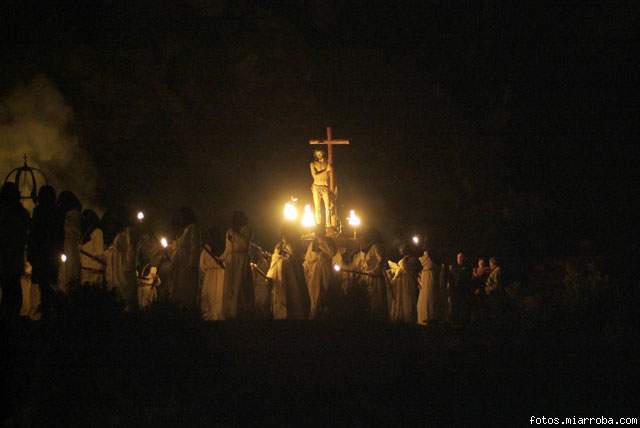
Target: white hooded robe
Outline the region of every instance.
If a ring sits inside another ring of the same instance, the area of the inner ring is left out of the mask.
[[[419,291],[417,307],[417,322],[420,324],[425,324],[436,319],[437,318],[435,306],[436,292],[436,288],[434,271],[435,267],[431,259],[427,254],[424,254],[419,260],[422,267],[419,278]]]
[[[306,252],[303,265],[306,279],[310,303],[309,319],[315,319],[326,304],[327,293],[329,289],[332,277],[332,263],[333,251],[328,241],[324,239],[322,240],[316,240],[310,243]],[[314,251],[314,242],[316,247]]]
[[[253,316],[254,294],[250,268],[250,259],[249,252],[251,233],[248,227],[244,226],[239,233],[231,229],[227,230],[225,249],[223,256],[225,264],[224,289],[224,307],[223,305],[225,319],[233,319],[240,318],[245,319]]]
[[[415,257],[409,256],[404,256],[398,263],[398,268],[391,283],[392,293],[393,299],[391,307],[391,320],[398,322],[415,323],[417,320],[416,314],[418,281],[417,281],[419,270],[419,262]]]
[[[81,283],[89,285],[102,285],[105,279],[105,264],[101,263],[94,259],[84,254],[80,254],[81,266]],[[103,231],[97,228],[90,234],[90,240],[83,244],[81,248],[83,252],[90,254],[96,258],[100,259],[104,259],[104,250]]]
[[[222,264],[222,260],[220,257],[212,258],[212,248],[206,243],[200,255],[200,269],[203,275],[201,295],[201,310],[203,319],[210,321],[224,320],[223,306],[224,290],[224,278],[225,270]]]

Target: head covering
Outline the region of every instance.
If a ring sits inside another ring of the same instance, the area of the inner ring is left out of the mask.
[[[2,186],[0,193],[0,203],[6,206],[18,204],[20,201],[20,193],[18,188],[16,184],[12,182],[5,182]]]
[[[69,211],[74,210],[81,211],[81,204],[79,200],[73,192],[64,190],[66,191],[61,192],[58,198],[58,202],[57,204],[59,209],[62,214],[66,214]]]
[[[221,254],[224,250],[224,243],[223,236],[220,232],[219,228],[215,226],[210,226],[206,231],[203,238],[205,244],[209,246],[214,254]]]
[[[236,232],[240,232],[241,228],[244,226],[248,225],[248,219],[246,215],[243,211],[234,211],[232,221],[232,229]]]
[[[89,209],[85,209],[82,213],[81,217],[81,221],[83,240],[83,244],[89,241],[92,233],[100,226],[100,219],[95,211]]]
[[[191,208],[186,206],[181,206],[174,214],[171,223],[176,236],[181,234],[186,227],[198,221],[194,212]]]
[[[40,187],[38,194],[37,202],[39,206],[46,207],[54,207],[56,203],[56,191],[51,185],[45,185]]]

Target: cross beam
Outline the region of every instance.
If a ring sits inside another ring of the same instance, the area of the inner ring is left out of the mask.
[[[331,126],[326,128],[327,136],[326,140],[309,140],[309,145],[327,145],[328,163],[332,165],[333,158],[333,154],[332,145],[349,145],[351,141],[347,140],[332,140],[332,130]]]

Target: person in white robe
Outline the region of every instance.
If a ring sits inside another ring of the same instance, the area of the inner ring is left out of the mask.
[[[436,297],[435,266],[428,252],[426,249],[419,260],[422,268],[419,278],[419,290],[417,308],[417,320],[419,324],[426,324],[437,319],[436,308]]]
[[[281,235],[281,239],[276,245],[272,254],[271,263],[267,276],[271,279],[272,285],[272,313],[274,319],[304,319],[308,318],[308,299],[307,292],[303,275],[300,275],[300,259],[296,254],[294,232],[291,228],[285,228]]]
[[[178,237],[174,243],[174,251],[171,257],[171,276],[170,280],[172,289],[172,297],[174,302],[178,307],[189,310],[195,311],[199,309],[198,303],[200,291],[199,265],[202,248],[202,240],[199,226],[196,219],[195,215],[191,209],[187,207],[181,207],[174,217],[173,221],[175,230],[179,233]]]
[[[247,319],[254,316],[254,293],[251,275],[249,250],[251,242],[251,233],[246,215],[242,212],[236,211],[233,215],[232,227],[225,234],[225,250],[223,256],[225,266],[224,287],[224,302],[223,307],[225,319]]]
[[[137,281],[135,265],[135,245],[131,228],[127,226],[118,232],[113,241],[105,253],[106,267],[106,277],[107,287],[111,289],[115,289],[120,295],[124,301],[126,310],[135,310],[137,307]]]
[[[271,303],[271,295],[272,281],[266,276],[270,267],[272,255],[256,245],[252,244],[249,252],[250,256],[251,276],[254,293],[254,318],[259,319],[272,319]]]
[[[99,218],[93,210],[88,209],[83,211],[82,216],[83,242],[80,250],[81,272],[81,284],[96,286],[104,284],[106,262],[104,259],[104,246],[103,233],[99,226]]]
[[[224,298],[224,281],[225,267],[222,257],[219,253],[222,246],[218,237],[218,230],[215,228],[209,228],[206,234],[206,238],[200,256],[200,268],[202,275],[202,283],[200,303],[201,312],[203,320],[212,321],[224,320],[223,304]]]
[[[372,319],[381,320],[389,320],[389,306],[387,300],[387,285],[384,274],[387,263],[384,246],[379,232],[374,229],[370,229],[365,236],[366,251],[361,265],[361,269],[364,274],[362,277],[367,287],[370,315]]]
[[[347,295],[353,286],[358,275],[348,271],[358,270],[352,267],[353,256],[346,247],[339,247],[332,259],[332,266],[337,266],[339,269],[334,275],[342,295]]]
[[[75,195],[69,191],[62,191],[58,198],[58,208],[63,220],[63,229],[64,233],[63,248],[63,253],[66,259],[61,261],[58,278],[58,287],[59,291],[66,294],[76,285],[80,279],[81,262],[80,259],[80,248],[82,236],[81,231],[81,206],[79,201]]]
[[[391,321],[410,323],[415,323],[417,320],[416,314],[417,300],[418,278],[420,267],[418,259],[411,254],[412,249],[409,245],[405,245],[401,250],[402,257],[398,263],[393,279],[391,282],[392,294]]]
[[[308,246],[304,259],[304,268],[308,291],[310,303],[309,319],[316,319],[327,310],[327,295],[332,278],[332,267],[331,262],[335,251],[332,242],[326,238],[325,233],[324,226],[319,226],[316,231],[316,237]]]

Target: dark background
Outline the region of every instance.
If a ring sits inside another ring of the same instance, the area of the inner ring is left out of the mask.
[[[636,2],[520,2],[474,1],[364,2],[312,1],[268,2],[188,0],[124,2],[99,1],[81,4],[10,0],[2,5],[0,86],[4,93],[40,74],[53,80],[75,112],[73,130],[94,162],[98,178],[97,201],[103,206],[143,207],[164,225],[179,204],[192,205],[204,221],[226,227],[233,209],[248,211],[259,239],[269,246],[276,235],[283,202],[292,194],[310,201],[308,167],[311,151],[306,141],[323,136],[327,125],[333,126],[335,138],[350,138],[352,145],[335,149],[343,209],[360,210],[365,224],[382,227],[387,237],[407,237],[418,230],[429,235],[432,245],[450,253],[459,247],[480,253],[530,257],[568,253],[585,239],[608,251],[619,251],[635,238],[633,206],[637,196],[638,124],[638,18]]]

